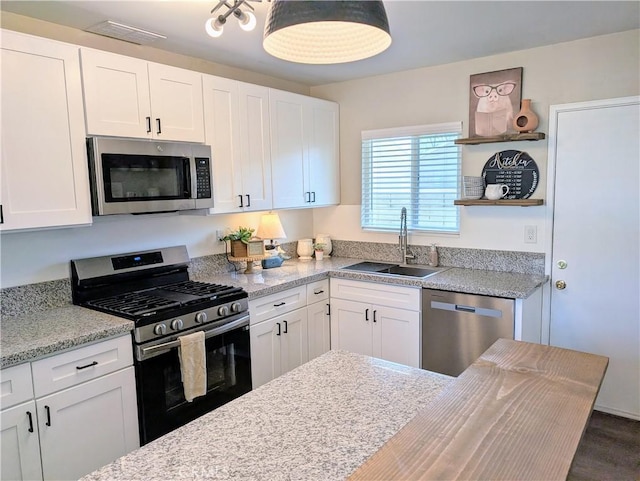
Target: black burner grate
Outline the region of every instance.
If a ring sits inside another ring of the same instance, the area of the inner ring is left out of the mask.
[[[169,308],[181,305],[178,301],[162,298],[146,292],[133,292],[107,298],[89,301],[87,305],[118,314],[123,314],[131,316],[141,316],[154,313],[160,310]]]
[[[211,284],[194,281],[187,281],[162,287],[163,290],[202,297],[209,297],[233,291],[240,291],[241,289],[230,286],[215,284]]]

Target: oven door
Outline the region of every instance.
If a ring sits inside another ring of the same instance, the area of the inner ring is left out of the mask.
[[[142,360],[137,359],[135,364],[136,372],[141,444],[145,444],[242,395],[252,390],[251,375],[249,329],[249,316],[243,315],[240,319],[219,328],[215,328],[205,334],[207,377],[207,395],[196,398],[191,402],[186,401],[182,384],[178,352],[179,341],[173,340],[147,348],[148,354],[144,354],[145,348],[137,349]]]

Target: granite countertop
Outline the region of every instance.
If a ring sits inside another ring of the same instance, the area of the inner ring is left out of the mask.
[[[526,298],[547,280],[547,276],[542,276],[494,271],[444,267],[439,274],[423,279],[419,279],[345,270],[339,268],[364,261],[359,259],[337,257],[317,261],[287,260],[280,268],[262,269],[256,266],[254,274],[232,273],[209,273],[201,270],[191,278],[199,281],[243,287],[248,293],[250,299],[267,295],[330,277],[336,277],[393,284],[510,298]],[[133,329],[133,322],[71,304],[67,307],[60,307],[18,316],[3,317],[0,333],[1,343],[0,368],[30,361],[64,350],[129,332]]]
[[[444,389],[454,378],[344,351],[330,351],[133,452],[86,476],[82,480],[190,480],[194,479],[296,481],[344,480]]]
[[[362,262],[363,259],[333,257],[319,261],[309,261],[293,260],[285,261],[281,267],[270,269],[255,268],[255,274],[232,273],[207,275],[205,272],[196,279],[201,281],[240,286],[248,292],[250,299],[270,294],[329,277],[336,277],[434,289],[517,299],[527,298],[539,287],[547,281],[547,276],[484,270],[468,269],[452,267],[441,267],[442,271],[433,276],[423,279],[345,270],[339,268]]]
[[[67,307],[62,307],[20,316],[2,317],[2,321],[0,333],[0,348],[1,352],[0,367],[4,368],[32,360],[85,344],[102,340],[119,335],[128,334],[133,328],[133,322],[128,320],[77,306],[71,305]]]

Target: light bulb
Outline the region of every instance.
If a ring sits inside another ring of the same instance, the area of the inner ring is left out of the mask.
[[[243,12],[239,10],[235,10],[234,14],[238,18],[241,29],[245,31],[252,31],[256,27],[257,21],[255,15],[251,12]]]
[[[224,22],[220,21],[219,17],[217,18],[211,18],[206,21],[205,25],[205,29],[208,35],[215,38],[222,36]]]

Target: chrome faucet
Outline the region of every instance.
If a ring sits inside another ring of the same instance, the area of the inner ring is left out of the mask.
[[[404,206],[401,211],[400,229],[399,242],[399,248],[402,253],[402,265],[407,265],[407,259],[412,259],[416,257],[408,252],[408,240],[407,217],[407,210]]]

